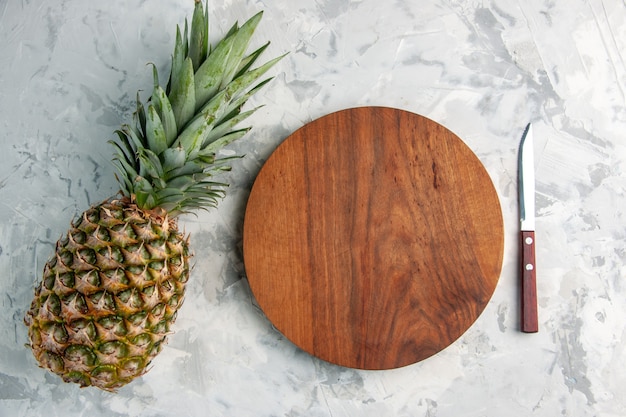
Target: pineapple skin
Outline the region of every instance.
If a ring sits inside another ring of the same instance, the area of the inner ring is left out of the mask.
[[[29,329],[29,345],[40,366],[51,370],[66,381],[113,391],[145,373],[152,359],[158,354],[166,340],[183,300],[190,269],[188,236],[178,231],[177,221],[162,210],[145,211],[140,209],[127,198],[103,202],[90,208],[72,222],[69,231],[57,242],[54,256],[45,264],[43,276],[24,320]]]

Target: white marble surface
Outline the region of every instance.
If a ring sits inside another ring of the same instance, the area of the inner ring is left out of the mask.
[[[0,416],[409,416],[626,416],[626,64],[626,4],[621,0],[522,1],[370,0],[227,0],[211,6],[212,32],[218,34],[262,9],[266,12],[255,40],[273,42],[267,57],[287,51],[291,53],[276,69],[277,78],[254,102],[267,104],[254,118],[255,130],[231,149],[248,155],[232,171],[230,194],[216,211],[180,220],[192,236],[196,265],[172,338],[147,375],[113,394],[63,383],[59,378],[38,368],[26,347],[26,327],[21,323],[46,258],[74,215],[117,191],[108,142],[115,128],[128,119],[136,89],[151,89],[150,61],[163,68],[168,66],[174,26],[192,13],[192,0],[110,0],[101,2],[73,0],[1,0],[0,7],[0,230]],[[432,358],[400,370],[368,372],[335,367],[304,354],[278,334],[259,311],[247,286],[240,248],[243,214],[249,189],[264,160],[285,137],[308,121],[333,111],[360,105],[393,106],[425,115],[445,125],[466,141],[484,163],[501,198],[506,235],[503,271],[496,292],[482,316],[459,340]],[[520,133],[529,120],[535,125],[538,192],[537,251],[540,332],[531,336],[518,331],[516,154]]]

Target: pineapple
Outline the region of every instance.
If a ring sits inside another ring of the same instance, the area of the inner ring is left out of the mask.
[[[190,270],[189,237],[177,229],[177,215],[216,206],[227,184],[214,181],[214,175],[229,168],[229,158],[218,158],[215,153],[221,148],[245,135],[249,128],[237,128],[239,124],[256,110],[241,111],[245,102],[271,79],[259,80],[282,56],[257,67],[251,68],[270,42],[249,54],[245,52],[261,17],[261,12],[242,25],[235,24],[216,45],[210,47],[208,37],[208,12],[200,0],[196,0],[191,25],[185,21],[184,30],[177,29],[170,77],[165,88],[161,87],[157,70],[153,65],[154,88],[149,99],[143,104],[137,94],[137,108],[131,125],[126,125],[116,132],[114,163],[119,171],[120,195],[93,206],[73,221],[67,233],[57,242],[54,254],[46,264],[30,308],[25,317],[29,338],[29,346],[40,365],[59,375],[66,381],[113,391],[145,373],[149,364],[164,344],[183,301]]]

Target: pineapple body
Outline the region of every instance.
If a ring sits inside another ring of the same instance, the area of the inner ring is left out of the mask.
[[[210,46],[208,35],[208,11],[199,0],[194,0],[195,6],[191,24],[177,28],[170,75],[165,86],[160,85],[157,70],[153,67],[154,88],[150,97],[144,102],[138,97],[132,124],[123,125],[116,133],[114,162],[118,170],[121,197],[93,206],[75,220],[66,235],[60,239],[50,260],[46,263],[41,281],[36,287],[34,299],[25,317],[32,351],[40,366],[49,369],[67,381],[112,391],[142,375],[165,341],[184,297],[185,285],[189,277],[189,256],[188,237],[178,231],[176,218],[179,214],[215,207],[228,185],[214,180],[214,176],[229,168],[230,157],[220,158],[218,153],[221,148],[244,136],[250,128],[238,126],[257,109],[241,111],[247,100],[261,89],[270,79],[260,79],[282,56],[254,68],[254,64],[270,42],[247,54],[248,45],[263,13],[258,13],[240,26],[236,22],[220,42]]]
[[[161,349],[184,298],[185,285],[189,277],[189,258],[188,237],[178,231],[176,221],[163,212],[141,210],[127,199],[106,201],[90,208],[75,220],[66,234],[57,242],[54,256],[46,263],[42,280],[35,292],[35,297],[26,316],[31,348],[40,365],[59,375],[67,382],[75,382],[83,386],[93,385],[106,390],[114,390],[146,372],[146,367]]]

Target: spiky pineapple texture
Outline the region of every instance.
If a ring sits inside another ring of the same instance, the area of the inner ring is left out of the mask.
[[[164,89],[159,83],[159,75],[153,65],[154,89],[145,105],[137,96],[137,107],[132,125],[124,125],[117,133],[115,159],[122,189],[120,198],[107,200],[90,208],[72,222],[69,230],[56,244],[55,252],[46,264],[25,321],[29,329],[29,345],[40,365],[59,375],[66,381],[113,391],[143,374],[164,343],[182,303],[189,274],[189,237],[178,231],[176,215],[215,206],[223,195],[226,184],[214,181],[216,172],[228,169],[229,158],[218,158],[216,154],[219,149],[244,135],[250,129],[236,127],[257,109],[242,111],[242,107],[269,79],[256,83],[282,56],[253,69],[253,65],[270,42],[246,56],[250,40],[261,18],[261,12],[240,26],[236,23],[214,47],[208,44],[208,9],[196,0],[190,29],[186,20],[183,32],[177,27],[170,77]]]
[[[41,365],[62,376],[64,380],[78,383],[84,386],[93,385],[110,390],[118,388],[144,373],[148,364],[160,350],[183,300],[185,285],[189,276],[189,257],[188,240],[177,230],[176,221],[162,212],[141,210],[129,201],[112,200],[90,208],[74,221],[66,236],[58,241],[55,256],[45,264],[42,281],[36,292],[27,320],[31,347],[35,357]]]

